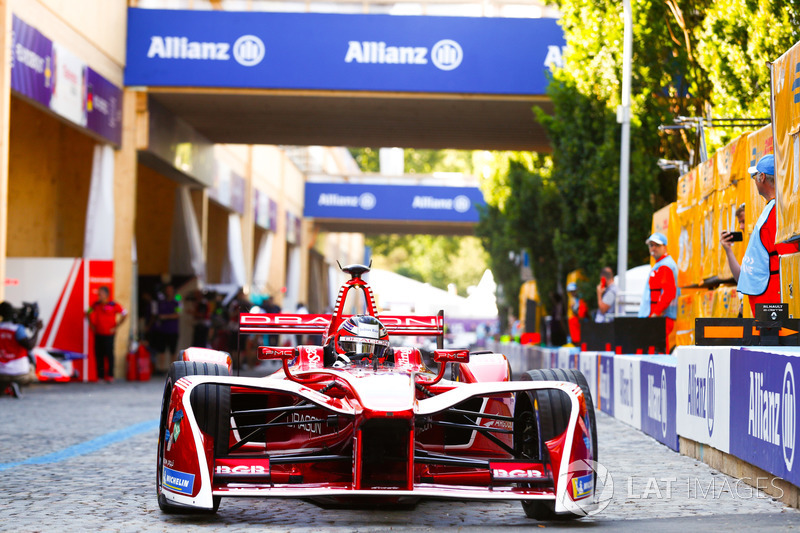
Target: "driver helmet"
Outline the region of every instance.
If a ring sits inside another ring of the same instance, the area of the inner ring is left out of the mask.
[[[367,315],[356,315],[350,317],[341,324],[334,338],[334,345],[337,353],[351,357],[359,357],[382,358],[389,347],[389,340],[387,330],[377,318]]]

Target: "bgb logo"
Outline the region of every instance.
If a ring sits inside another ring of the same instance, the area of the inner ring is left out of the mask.
[[[782,387],[782,397],[781,402],[783,407],[782,428],[782,433],[783,439],[782,446],[784,459],[787,470],[791,472],[792,468],[795,451],[796,427],[796,388],[792,364],[787,362],[784,372]]]
[[[214,468],[217,474],[264,474],[267,472],[264,466],[258,465],[240,465],[236,466],[218,465]]]

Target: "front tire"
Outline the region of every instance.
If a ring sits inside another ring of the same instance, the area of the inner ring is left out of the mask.
[[[213,514],[217,512],[221,501],[219,496],[213,496],[213,507],[209,509],[198,509],[176,505],[167,500],[163,493],[161,477],[166,439],[167,418],[174,384],[181,378],[192,375],[229,376],[227,367],[213,364],[188,361],[177,361],[170,365],[163,392],[160,418],[157,457],[156,490],[159,507],[162,512],[170,514]],[[215,452],[220,455],[227,453],[230,430],[230,387],[221,385],[200,385],[192,391],[190,399],[200,429],[214,438]]]
[[[568,396],[561,391],[552,389],[546,390],[531,391],[518,398],[518,406],[515,412],[515,450],[524,457],[544,461],[544,457],[539,457],[539,446],[544,450],[544,443],[563,433],[567,428],[571,411],[571,403]],[[587,381],[581,372],[574,370],[552,369],[539,369],[526,372],[521,376],[521,381],[564,381],[576,384],[580,387],[584,395],[587,411],[585,422],[591,434],[593,459],[597,461],[597,434],[594,407]],[[555,514],[554,502],[532,501],[520,501],[526,516],[540,521],[563,520],[570,520],[581,517],[573,513]],[[539,425],[536,424],[536,410],[539,416]],[[517,424],[521,426],[517,432]]]

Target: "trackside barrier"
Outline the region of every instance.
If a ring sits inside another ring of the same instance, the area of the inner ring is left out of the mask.
[[[493,351],[507,354],[516,375],[525,370],[543,366],[524,366],[530,363],[543,363],[546,367],[577,368],[583,372],[589,382],[596,408],[642,431],[670,448],[709,462],[718,469],[743,478],[771,474],[787,482],[780,495],[781,501],[797,507],[800,503],[800,454],[797,450],[798,436],[797,417],[800,406],[796,385],[800,375],[800,347],[718,347],[688,346],[678,347],[673,355],[617,355],[610,352],[581,352],[576,348],[555,348],[494,343],[489,346]]]

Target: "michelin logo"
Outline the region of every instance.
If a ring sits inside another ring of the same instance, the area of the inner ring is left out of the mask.
[[[163,474],[162,483],[164,487],[174,492],[191,495],[193,491],[193,485],[194,475],[171,469],[165,466],[163,470]]]
[[[344,59],[345,63],[374,64],[394,64],[425,65],[429,64],[429,49],[425,47],[399,46],[388,45],[383,41],[349,41],[347,51]],[[430,60],[439,70],[448,71],[456,69],[461,63],[463,59],[463,50],[458,42],[449,39],[445,39],[437,42],[430,50]]]
[[[249,67],[259,64],[265,56],[265,46],[262,40],[254,35],[243,35],[236,40],[232,46],[227,42],[212,42],[190,41],[187,37],[173,36],[151,36],[151,41],[147,54],[147,58],[228,61],[232,58],[243,66]]]

